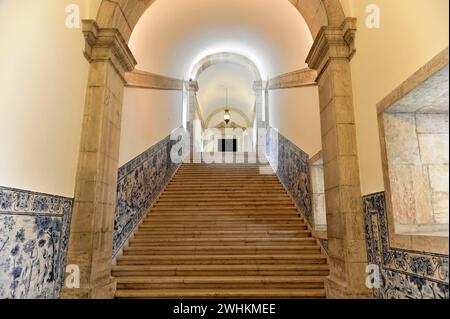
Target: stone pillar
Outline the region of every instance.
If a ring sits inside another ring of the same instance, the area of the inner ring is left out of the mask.
[[[365,287],[367,259],[358,162],[350,64],[350,61],[355,51],[353,46],[356,29],[356,19],[346,19],[340,27],[322,27],[316,38],[307,60],[309,67],[318,71],[318,76],[317,80],[319,88],[325,188],[327,220],[327,229],[329,241],[329,250],[330,274],[326,283],[327,298],[364,298],[370,296],[370,291]]]
[[[90,66],[85,105],[78,165],[76,180],[75,198],[68,252],[68,264],[73,264],[78,266],[80,270],[80,289],[71,289],[64,287],[62,294],[62,298],[113,298],[115,290],[115,281],[111,278],[112,249],[115,213],[120,133],[123,94],[124,88],[124,73],[133,70],[136,62],[125,41],[117,29],[100,29],[94,21],[83,21],[83,31],[86,41],[85,55],[91,65]]]
[[[264,131],[259,129],[267,129],[266,125],[264,111],[264,98],[265,100],[264,83],[261,81],[255,81],[253,88],[255,95],[255,104],[256,126],[257,132],[256,151],[258,155],[257,158],[259,162],[266,163],[266,148],[267,142],[266,137],[263,133]]]
[[[196,113],[198,101],[197,100],[197,93],[199,89],[198,82],[196,81],[190,81],[188,84],[188,103],[187,116],[186,121],[187,129],[190,135],[190,154],[189,158],[191,162],[193,161],[198,162],[201,158],[200,150],[196,149],[194,138],[194,120],[197,118]]]

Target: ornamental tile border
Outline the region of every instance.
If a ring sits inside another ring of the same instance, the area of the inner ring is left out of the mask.
[[[391,248],[389,243],[388,226],[385,205],[385,196],[384,192],[363,196],[363,205],[368,259],[368,263],[377,265],[380,269],[381,281],[381,287],[374,290],[374,296],[379,299],[392,298],[435,299],[449,298],[449,256],[445,255],[407,250],[395,248]]]

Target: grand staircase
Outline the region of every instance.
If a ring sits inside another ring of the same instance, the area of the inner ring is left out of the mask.
[[[183,164],[143,222],[113,268],[113,276],[117,278],[117,298],[325,298],[324,280],[329,271],[326,258],[277,177],[273,174],[260,174],[260,165],[195,164]]]

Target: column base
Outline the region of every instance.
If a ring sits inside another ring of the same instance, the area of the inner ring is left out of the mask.
[[[343,281],[330,276],[325,279],[325,285],[326,295],[327,299],[373,299],[373,292],[367,288],[359,289],[354,287],[350,287]]]
[[[61,295],[61,299],[114,299],[116,290],[117,282],[115,278],[110,277],[106,280],[93,284],[93,286],[86,288],[73,289],[63,288]]]

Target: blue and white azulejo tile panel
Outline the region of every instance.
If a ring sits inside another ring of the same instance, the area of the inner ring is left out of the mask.
[[[0,187],[0,299],[47,299],[58,298],[64,281],[67,250],[69,236],[71,216],[73,205],[73,199],[57,196],[15,189]]]

